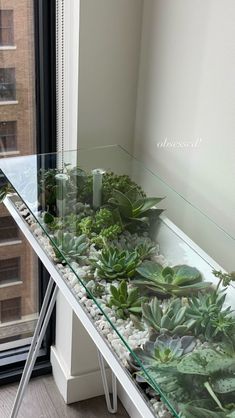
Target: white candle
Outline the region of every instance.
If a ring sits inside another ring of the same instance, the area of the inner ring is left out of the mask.
[[[106,172],[102,169],[94,169],[93,171],[92,169],[93,179],[93,208],[95,209],[97,209],[101,206],[102,202],[102,180],[103,174]]]
[[[62,217],[64,215],[66,198],[66,185],[68,178],[68,176],[67,175],[63,173],[60,173],[55,176],[57,186],[56,197],[56,201],[58,216]]]

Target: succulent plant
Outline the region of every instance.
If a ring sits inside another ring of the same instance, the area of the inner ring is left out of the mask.
[[[212,271],[215,277],[219,278],[219,281],[217,286],[216,288],[217,292],[221,284],[225,287],[228,287],[231,283],[235,281],[235,272],[227,273],[221,271],[215,270]]]
[[[131,314],[136,315],[140,315],[142,311],[141,306],[142,302],[147,299],[141,296],[138,288],[133,288],[129,289],[125,280],[122,280],[118,288],[112,285],[110,287],[111,296],[108,302],[108,306],[115,309],[117,317],[120,318],[125,319],[131,315]]]
[[[212,283],[202,282],[202,277],[200,272],[196,268],[185,265],[181,265],[173,267],[167,267],[163,268],[160,264],[150,261],[145,261],[142,265],[136,269],[137,273],[144,277],[144,279],[138,278],[140,279],[135,280],[135,284],[141,285],[146,287],[160,295],[165,296],[169,296],[173,295],[178,296],[187,296],[204,289],[208,288]]]
[[[93,221],[92,216],[88,216],[84,218],[79,222],[78,227],[82,234],[84,234],[88,237],[90,237],[91,234]]]
[[[201,399],[200,401],[192,402],[182,405],[181,404],[179,417],[182,418],[235,418],[235,410],[232,411],[226,410],[223,411],[218,409],[218,407],[214,402],[214,404],[208,400]]]
[[[108,202],[118,209],[123,220],[128,223],[129,222],[137,221],[146,223],[150,223],[149,222],[150,209],[154,210],[155,216],[159,216],[163,210],[157,209],[152,209],[155,205],[162,201],[164,198],[152,197],[144,197],[139,194],[136,189],[132,189],[128,190],[125,194],[118,190],[113,190],[112,196]]]
[[[38,173],[39,198],[39,200],[45,210],[47,210],[50,214],[55,215],[56,213],[56,196],[57,188],[56,179],[56,175],[60,173],[60,170],[56,169],[52,168],[54,169],[40,169]]]
[[[186,313],[187,317],[193,321],[191,328],[194,335],[203,337],[207,340],[211,340],[220,339],[224,337],[230,338],[230,335],[235,328],[235,320],[232,315],[231,307],[223,308],[226,296],[226,293],[223,291],[218,293],[214,292],[206,294],[200,294],[196,297],[192,297],[188,302],[188,307]]]
[[[64,262],[71,259],[78,261],[82,260],[86,258],[86,254],[89,244],[88,244],[86,236],[84,235],[77,237],[67,232],[58,231],[52,238],[53,242],[53,247],[56,257],[59,261]]]
[[[234,401],[235,389],[235,356],[229,356],[222,352],[215,351],[214,349],[208,348],[206,349],[198,349],[184,357],[178,364],[177,367],[178,372],[189,375],[194,375],[202,377],[203,386],[207,392],[217,404],[220,409],[224,410],[224,409],[219,398],[225,396],[228,398],[230,395],[231,402]]]
[[[95,282],[94,282],[90,285],[87,284],[88,291],[89,290],[90,290],[93,296],[96,297],[100,298],[105,292],[105,286],[102,285],[102,284]],[[89,298],[89,293],[88,296]]]
[[[0,203],[2,203],[2,202],[8,193],[9,194],[14,193],[15,191],[9,182],[5,182],[5,178],[4,180],[4,185],[3,183],[0,187]]]
[[[98,260],[94,260],[94,265],[97,269],[97,273],[99,278],[103,278],[107,280],[119,279],[125,279],[129,278],[133,276],[137,267],[141,261],[137,252],[133,251],[134,252],[122,251],[111,247],[109,248],[105,247],[98,256]]]
[[[148,240],[146,240],[141,243],[137,245],[135,249],[138,253],[142,261],[143,261],[150,258],[155,254],[156,254],[156,251],[157,247],[152,242],[148,242]]]
[[[153,241],[152,241],[147,232],[143,233],[144,234],[132,233],[127,230],[123,230],[118,239],[113,240],[113,245],[119,249],[131,251],[138,250],[139,247],[139,252],[142,257],[143,261],[146,258],[152,257],[154,255],[158,254],[159,248],[158,244],[157,244]]]
[[[137,348],[133,350],[136,357],[140,360],[147,370],[151,370],[159,367],[172,366],[170,367],[177,365],[182,356],[190,352],[195,348],[196,344],[196,339],[191,336],[184,336],[182,337],[176,336],[161,335],[156,337],[153,336],[151,341],[147,341],[142,348]]]
[[[112,241],[112,240],[117,238],[117,237],[122,231],[122,229],[120,225],[112,225],[108,227],[103,229],[100,233],[92,238],[91,237],[91,242],[95,244],[98,248],[101,248],[105,246],[107,241]]]
[[[112,172],[108,172],[103,175],[103,204],[108,202],[108,201],[113,195],[113,190],[117,190],[125,194],[131,188],[135,189],[140,196],[145,197],[145,194],[141,187],[136,184],[136,183],[132,181],[128,175],[118,175]]]
[[[106,208],[100,208],[94,215],[83,218],[77,225],[78,229],[82,233],[87,235],[91,240],[98,248],[102,248],[107,240],[111,240],[116,239],[118,235],[122,232],[122,226],[120,222],[120,219],[115,212],[113,212]]]
[[[167,334],[183,336],[189,333],[191,324],[190,319],[188,322],[186,315],[187,306],[182,304],[182,301],[178,298],[171,301],[165,310],[160,306],[159,300],[155,297],[148,303],[144,303],[142,306],[142,315],[143,319],[150,328],[152,330],[160,334]]]

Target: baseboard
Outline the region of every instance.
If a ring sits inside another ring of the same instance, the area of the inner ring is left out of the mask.
[[[51,361],[54,379],[57,386],[66,404],[68,404],[76,402],[94,397],[104,394],[101,376],[100,371],[96,370],[91,372],[77,376],[71,376],[65,368],[61,359],[60,359],[55,347],[53,345],[51,348]],[[110,380],[111,374],[109,369],[107,370],[108,380],[112,381]]]
[[[99,396],[104,394],[100,371],[98,370],[77,376],[71,376],[66,370],[63,364],[63,360],[59,358],[56,348],[52,345],[51,350],[51,361],[53,374],[55,382],[66,404],[68,404]],[[134,404],[119,382],[118,383],[118,397],[126,410],[130,418],[144,418],[139,413]],[[110,388],[111,386],[111,371],[108,367],[107,372]]]

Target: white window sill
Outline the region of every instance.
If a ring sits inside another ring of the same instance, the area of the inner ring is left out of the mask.
[[[19,155],[20,153],[20,151],[16,150],[14,151],[12,151],[0,152],[0,157],[10,156]]]
[[[18,280],[18,282],[16,279],[16,281],[8,283],[2,284],[0,285],[0,289],[12,286],[21,285],[23,284],[23,281],[22,280]]]
[[[12,46],[0,46],[0,52],[1,50],[4,51],[11,50],[15,50],[18,48],[14,45]]]
[[[0,105],[15,105],[19,103],[17,100],[14,100],[10,101],[0,101]]]
[[[10,240],[8,241],[0,242],[0,248],[3,247],[7,246],[16,245],[22,244],[22,241],[20,240]]]

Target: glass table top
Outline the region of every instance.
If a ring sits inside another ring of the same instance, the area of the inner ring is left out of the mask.
[[[2,197],[5,193],[15,192],[28,209],[35,222],[49,240],[54,262],[69,267],[85,290],[87,297],[92,300],[99,311],[105,317],[120,340],[128,350],[129,354],[125,359],[127,367],[139,385],[153,397],[162,399],[173,415],[187,418],[202,416],[235,417],[235,322],[233,313],[234,305],[234,266],[235,238],[221,228],[118,145],[57,153],[0,159],[0,168],[4,176],[1,180]]]

